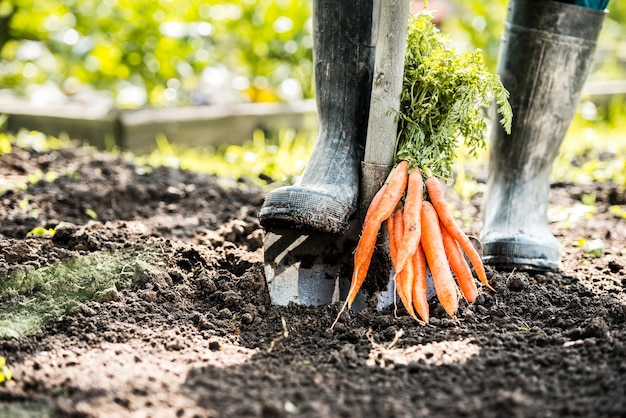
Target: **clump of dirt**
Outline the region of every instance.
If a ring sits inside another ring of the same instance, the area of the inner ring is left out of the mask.
[[[525,417],[530,416],[626,416],[626,259],[626,224],[608,209],[626,202],[624,190],[611,182],[586,186],[563,184],[553,186],[551,206],[552,228],[562,245],[562,272],[541,274],[487,270],[494,292],[483,289],[474,304],[461,303],[458,322],[450,321],[436,300],[431,301],[431,325],[420,326],[399,308],[380,311],[370,308],[343,316],[332,332],[329,328],[341,307],[271,306],[264,281],[262,259],[263,232],[255,218],[265,194],[249,180],[220,178],[176,169],[140,167],[124,157],[80,149],[38,153],[18,148],[0,157],[0,176],[22,176],[39,171],[60,173],[54,182],[41,181],[23,190],[6,191],[0,197],[0,279],[27,269],[37,269],[94,254],[133,255],[124,267],[133,280],[47,324],[38,334],[0,340],[0,352],[15,375],[13,381],[0,386],[1,416],[19,416],[24,413],[80,417],[123,416],[435,416]],[[603,242],[602,251],[593,256],[574,244],[582,240]],[[479,195],[469,203],[454,202],[479,220]],[[54,236],[25,236],[37,226],[56,229]],[[595,213],[581,203],[582,195],[596,195]],[[480,222],[465,227],[476,234]]]

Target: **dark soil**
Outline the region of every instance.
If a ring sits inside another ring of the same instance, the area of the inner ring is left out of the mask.
[[[35,268],[105,250],[140,254],[145,248],[161,252],[158,266],[137,261],[135,268],[141,279],[115,293],[108,301],[92,302],[46,326],[40,334],[0,341],[0,353],[15,376],[11,383],[0,385],[0,416],[132,417],[357,416],[596,417],[626,417],[626,221],[608,212],[613,204],[626,209],[625,191],[611,182],[586,186],[561,184],[552,188],[553,231],[563,245],[561,274],[487,271],[496,293],[483,289],[474,304],[461,303],[458,322],[448,319],[436,300],[431,302],[431,326],[422,326],[401,311],[368,309],[343,317],[333,331],[328,330],[340,307],[271,307],[263,280],[262,232],[255,217],[265,194],[247,179],[232,180],[167,168],[144,169],[121,157],[79,149],[38,153],[17,148],[0,157],[0,176],[6,179],[42,170],[63,174],[53,182],[41,181],[24,190],[6,191],[0,198],[0,278],[18,270]],[[604,241],[604,256],[594,257],[572,244],[580,239]],[[596,194],[596,212],[591,216],[577,216],[583,194]],[[57,227],[54,237],[25,237],[36,226]],[[479,220],[480,194],[461,209]],[[465,230],[476,235],[481,223],[464,225]],[[97,220],[90,219],[87,209],[97,213]]]

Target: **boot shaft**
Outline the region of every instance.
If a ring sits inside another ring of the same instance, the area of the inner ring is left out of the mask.
[[[508,16],[501,45],[497,71],[510,94],[510,101],[513,113],[513,122],[510,136],[496,121],[489,150],[489,170],[486,192],[483,199],[483,225],[481,236],[483,243],[483,258],[486,263],[505,267],[539,270],[557,270],[559,263],[559,244],[548,228],[547,217],[551,169],[565,134],[575,113],[583,87],[592,64],[596,44],[605,14],[601,11],[550,0],[510,0]]]
[[[315,89],[319,123],[317,140],[312,154],[298,184],[274,190],[268,194],[259,215],[260,222],[266,229],[300,229],[312,232],[337,234],[346,232],[357,206],[359,190],[359,171],[365,144],[374,64],[373,25],[373,7],[375,0],[315,0],[313,10],[314,59]]]
[[[512,134],[510,138],[498,127],[493,145],[495,153],[501,152],[506,154],[503,159],[508,165],[512,160],[523,159],[526,152],[540,156],[544,163],[535,168],[549,170],[576,110],[584,84],[590,70],[597,41],[605,15],[603,11],[553,1],[539,0],[513,0],[509,2],[508,15],[502,40],[497,70],[505,87],[509,90],[513,116]]]
[[[314,64],[315,88],[321,137],[329,135],[335,137],[345,136],[350,142],[356,140],[362,147],[365,140],[374,63],[373,20],[375,0],[315,0],[313,8]]]

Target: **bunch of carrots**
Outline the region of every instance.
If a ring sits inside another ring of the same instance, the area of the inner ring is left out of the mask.
[[[431,176],[424,182],[420,168],[414,167],[409,173],[409,163],[403,159],[395,167],[388,180],[377,193],[370,204],[365,218],[363,230],[355,252],[355,266],[347,301],[350,307],[366,277],[380,228],[385,221],[389,238],[389,248],[395,273],[396,288],[401,301],[409,314],[417,320],[417,314],[426,323],[429,319],[429,307],[427,297],[427,265],[430,269],[437,296],[444,310],[454,319],[458,306],[457,288],[453,273],[466,300],[473,303],[478,293],[470,267],[463,254],[467,254],[481,282],[490,288],[480,256],[454,219],[444,199],[444,190],[439,180]],[[429,200],[423,200],[424,183],[428,194]]]
[[[380,229],[385,222],[389,238],[389,251],[395,272],[396,291],[408,313],[417,320],[418,315],[426,323],[429,319],[429,307],[427,297],[427,269],[430,269],[437,297],[447,313],[454,319],[458,308],[457,282],[464,298],[469,302],[474,302],[478,292],[471,267],[484,285],[490,288],[480,256],[454,219],[444,198],[444,190],[440,179],[451,179],[453,158],[461,138],[472,156],[476,156],[478,148],[485,148],[485,133],[487,126],[483,110],[496,101],[503,126],[510,132],[512,113],[508,100],[508,93],[497,76],[487,71],[481,51],[459,54],[447,46],[447,41],[432,22],[433,13],[424,11],[410,17],[405,58],[403,88],[397,117],[399,122],[396,146],[396,163],[386,182],[377,193],[370,204],[364,220],[362,233],[354,255],[354,270],[346,306],[350,307],[366,277]]]

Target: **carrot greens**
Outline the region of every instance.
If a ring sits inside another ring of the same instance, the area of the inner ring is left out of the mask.
[[[398,113],[399,126],[396,153],[397,160],[408,160],[411,167],[420,167],[426,176],[432,175],[439,178],[451,178],[452,164],[459,141],[463,141],[471,155],[476,156],[478,149],[485,148],[485,135],[487,124],[484,113],[494,100],[502,117],[501,122],[506,130],[510,131],[512,113],[508,100],[508,93],[497,76],[486,69],[482,52],[478,50],[462,54],[449,47],[449,41],[432,22],[433,13],[424,11],[409,17],[409,23],[400,109]]]

